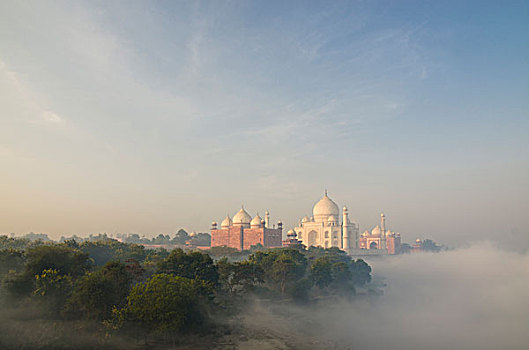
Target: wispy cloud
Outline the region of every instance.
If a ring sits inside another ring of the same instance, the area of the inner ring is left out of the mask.
[[[43,120],[47,122],[57,124],[55,123],[60,123],[63,121],[61,117],[52,111],[44,111],[42,114],[42,116]]]
[[[33,112],[31,118],[27,122],[36,124],[44,122],[52,124],[58,124],[63,122],[63,119],[58,114],[51,110],[46,109],[43,105],[46,104],[44,96],[36,93],[23,81],[15,71],[9,69],[5,62],[0,60],[0,73],[7,77],[7,80],[10,84],[11,88],[17,92],[19,97],[21,97],[24,102],[26,108],[28,108]]]

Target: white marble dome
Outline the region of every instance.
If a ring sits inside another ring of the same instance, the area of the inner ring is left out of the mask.
[[[262,218],[258,215],[257,215],[251,220],[250,225],[253,227],[258,227],[260,226],[262,222]]]
[[[323,198],[314,205],[313,210],[313,216],[316,221],[321,221],[326,218],[332,215],[339,218],[339,208],[337,204],[333,201],[325,194]]]
[[[242,206],[238,213],[236,214],[235,214],[232,220],[233,224],[236,225],[241,225],[241,224],[245,225],[250,224],[250,223],[252,219],[250,215],[245,211],[243,207]]]
[[[379,226],[377,226],[371,231],[371,235],[373,236],[377,236],[376,237],[380,236],[381,232],[381,230]]]

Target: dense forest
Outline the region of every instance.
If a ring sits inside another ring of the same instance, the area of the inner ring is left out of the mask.
[[[259,247],[247,252],[237,252],[228,248],[215,248],[205,252],[197,251],[154,249],[150,250],[139,244],[124,243],[108,238],[97,241],[66,240],[61,243],[0,236],[0,300],[3,312],[0,321],[0,348],[170,348],[182,346],[230,332],[229,321],[237,318],[249,303],[258,300],[273,304],[312,305],[328,299],[352,300],[358,290],[371,281],[371,267],[361,259],[354,260],[338,249],[308,248],[298,247],[265,250]]]

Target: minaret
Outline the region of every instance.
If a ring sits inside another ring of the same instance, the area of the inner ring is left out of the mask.
[[[381,232],[381,249],[387,249],[386,242],[386,232],[385,221],[385,217],[384,213],[381,213],[381,226],[380,224]]]
[[[349,225],[348,213],[348,209],[345,205],[343,208],[343,213],[342,234],[342,249],[348,253],[349,253],[350,249]]]
[[[265,223],[265,227],[268,228],[269,228],[269,213],[267,210],[265,213],[265,219],[264,217]]]

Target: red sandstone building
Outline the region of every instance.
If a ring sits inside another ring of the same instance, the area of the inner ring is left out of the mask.
[[[212,222],[211,235],[211,247],[218,246],[225,246],[242,250],[247,250],[251,247],[259,244],[268,248],[282,247],[282,225],[281,221],[278,222],[277,227],[269,228],[269,213],[266,212],[264,221],[258,214],[253,219],[242,207],[232,220],[228,215],[222,222],[219,229],[216,222]]]
[[[391,255],[400,253],[401,247],[401,238],[400,233],[396,233],[386,229],[385,220],[385,215],[381,212],[381,222],[380,226],[376,226],[371,232],[367,231],[361,234],[358,243],[358,248],[366,250],[381,250],[386,251],[387,249],[387,254],[391,254]]]

